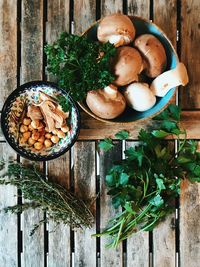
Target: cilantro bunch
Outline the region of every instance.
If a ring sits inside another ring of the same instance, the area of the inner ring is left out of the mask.
[[[47,56],[48,69],[50,73],[54,74],[58,80],[59,86],[66,90],[72,96],[75,101],[80,101],[84,99],[88,91],[97,89],[102,88],[108,85],[115,79],[113,75],[110,70],[110,62],[111,58],[115,55],[116,49],[112,44],[108,43],[104,44],[90,40],[85,36],[78,36],[63,32],[58,40],[54,44],[45,46],[45,52]]]
[[[197,150],[197,142],[186,139],[186,131],[180,129],[179,125],[180,115],[180,108],[174,105],[170,105],[165,111],[155,118],[157,121],[157,129],[148,132],[143,129],[140,130],[139,135],[140,145],[128,148],[125,152],[126,158],[120,162],[113,165],[106,177],[106,183],[109,190],[108,193],[112,198],[112,203],[115,208],[121,208],[121,211],[115,217],[110,220],[106,229],[101,233],[96,236],[107,235],[111,236],[111,243],[107,246],[112,247],[116,247],[120,241],[125,239],[133,233],[141,230],[150,231],[162,220],[175,209],[175,199],[180,193],[180,183],[181,179],[188,179],[193,182],[195,181],[200,182],[200,154]],[[178,143],[178,150],[175,154],[174,146],[168,144],[163,138],[171,135],[176,136]],[[112,142],[109,138],[100,143],[100,148],[107,150],[113,146]],[[123,134],[126,138],[128,134]]]

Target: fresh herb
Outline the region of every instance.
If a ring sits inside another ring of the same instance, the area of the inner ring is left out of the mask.
[[[62,111],[67,112],[70,110],[71,106],[69,102],[68,98],[62,95],[59,95],[55,98],[57,98],[59,104],[62,108]]]
[[[106,139],[102,140],[104,141],[100,141],[99,145],[98,145],[100,149],[104,150],[106,152],[110,150],[114,145],[113,146],[112,139],[110,138],[108,138]]]
[[[129,136],[129,132],[125,130],[123,130],[119,131],[119,132],[115,134],[115,136],[117,139],[124,140],[128,138]]]
[[[180,183],[181,179],[188,179],[192,182],[200,182],[200,154],[197,150],[197,142],[186,139],[186,132],[180,128],[180,109],[174,105],[170,105],[165,111],[155,118],[158,120],[157,128],[150,132],[140,129],[139,136],[140,144],[135,147],[131,147],[125,151],[126,158],[111,167],[106,177],[106,183],[109,189],[108,193],[112,198],[112,203],[115,208],[121,208],[121,211],[114,218],[110,220],[106,229],[101,233],[95,236],[109,235],[111,238],[111,242],[107,247],[115,247],[133,233],[141,230],[150,231],[162,220],[175,209],[175,199],[180,193]],[[178,143],[178,151],[174,153],[174,147],[167,144],[164,138],[171,135],[176,136]]]
[[[88,91],[103,88],[108,85],[114,80],[114,76],[110,70],[110,62],[111,58],[115,55],[116,49],[113,45],[109,43],[103,44],[99,42],[92,41],[85,36],[78,36],[63,32],[58,40],[54,44],[45,46],[45,51],[47,56],[48,66],[48,70],[55,75],[58,80],[59,85],[68,92],[73,97],[75,101],[80,101],[84,99]]]
[[[5,208],[5,211],[14,213],[21,212],[26,209],[31,208],[38,208],[49,213],[46,219],[47,223],[49,219],[53,219],[57,223],[62,222],[71,226],[80,228],[85,227],[90,227],[93,221],[93,216],[88,208],[84,202],[73,194],[68,190],[60,185],[52,182],[45,179],[44,175],[35,168],[30,167],[30,168],[18,163],[12,162],[8,162],[8,168],[5,174],[0,177],[0,184],[8,184],[16,186],[21,190],[25,199],[32,201],[26,203],[13,206]],[[32,235],[34,232],[43,221],[42,221],[35,225],[31,233]],[[4,166],[5,162],[0,165]]]

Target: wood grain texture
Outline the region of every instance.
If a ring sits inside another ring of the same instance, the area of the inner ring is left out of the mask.
[[[0,86],[1,90],[0,103],[0,109],[2,109],[3,104],[6,97],[16,88],[16,84],[17,56],[17,9],[16,0],[1,0],[0,3],[0,11],[1,9],[0,18],[0,74]]]
[[[123,13],[123,1],[121,0],[102,0],[101,3],[101,16],[103,17],[110,14],[115,13]]]
[[[200,225],[199,221],[200,215],[200,183],[191,183],[187,180],[181,181],[180,209],[180,267],[195,267],[199,265],[200,259]],[[200,150],[200,141],[199,143],[199,152]]]
[[[100,164],[99,168],[100,180],[100,227],[102,231],[105,227],[106,227],[109,220],[115,215],[117,211],[113,208],[111,201],[111,199],[107,194],[107,189],[105,183],[105,177],[108,171],[114,162],[119,160],[121,159],[122,151],[122,147],[121,142],[116,142],[114,147],[108,152],[99,151],[99,156]],[[101,244],[101,266],[106,267],[113,267],[117,266],[118,267],[122,266],[123,257],[122,254],[122,244],[119,245],[117,249],[108,249],[104,246],[109,243],[109,241],[108,237],[103,236],[100,240]]]
[[[18,258],[18,242],[17,237],[18,239],[17,233],[18,229],[17,228],[17,214],[6,213],[2,210],[8,206],[12,206],[17,204],[17,188],[13,186],[9,185],[0,185],[0,265],[7,267],[13,267],[17,266]],[[10,160],[16,159],[16,155],[10,147],[4,143],[0,143],[0,152],[1,158],[6,162]]]
[[[70,239],[70,227],[65,225],[61,223],[58,225],[51,220],[48,225],[49,236],[48,257],[48,266],[51,267],[57,266],[58,267],[69,267],[70,265],[71,256]],[[62,185],[68,189],[70,185],[70,156],[68,151],[67,153],[57,159],[48,162],[48,171],[49,179]]]
[[[21,40],[22,38],[21,47],[21,83],[27,82],[33,80],[42,80],[43,58],[43,2],[39,0],[34,1],[32,0],[22,0],[22,11],[21,34]]]
[[[96,197],[96,185],[95,162],[95,142],[77,142],[74,147],[74,179],[75,191],[77,195],[86,200],[88,200]],[[91,229],[75,230],[75,245],[74,262],[74,266],[78,266],[83,267],[85,266],[92,267],[96,266],[96,238],[90,236],[96,232],[96,226],[94,222]],[[91,209],[92,213],[95,215],[96,210],[95,201]]]
[[[181,88],[180,93],[180,102],[181,106],[185,109],[200,109],[200,84],[199,80],[200,58],[199,56],[200,52],[199,40],[200,38],[200,4],[199,0],[183,0],[181,8],[181,37],[180,35],[181,41],[181,61],[185,64],[188,71],[189,79],[189,84],[185,88]]]
[[[142,17],[147,19],[149,18],[150,2],[149,0],[138,1],[136,0],[128,0],[128,15],[134,15]]]
[[[39,0],[34,1],[22,0],[22,7],[21,38],[21,44],[22,48],[21,55],[21,73],[20,77],[21,83],[24,83],[33,80],[42,80],[43,58],[43,2]],[[23,252],[21,256],[21,263],[23,267],[30,266],[37,266],[42,267],[44,263],[44,228],[42,225],[33,236],[30,236],[30,233],[33,228],[39,221],[44,219],[44,213],[37,209],[35,210],[28,210],[22,213],[21,218],[21,226],[23,233]],[[33,164],[29,161],[26,161],[27,164]]]
[[[129,139],[137,139],[139,132],[141,128],[148,130],[151,130],[156,124],[156,122],[150,119],[143,121],[135,122],[127,124],[112,124],[98,121],[94,119],[84,112],[81,112],[82,123],[82,127],[79,136],[79,140],[94,140],[103,139],[109,137],[115,139],[115,135],[118,131],[126,129],[130,134]],[[181,124],[182,128],[187,130],[187,139],[200,139],[200,132],[199,128],[200,116],[200,111],[183,111],[181,117]]]
[[[141,233],[136,233],[131,236],[127,239],[127,267],[137,266],[144,267],[149,267],[149,233],[147,232],[139,232]],[[126,149],[138,145],[138,142],[126,142]]]
[[[91,24],[95,22],[96,18],[95,14],[96,8],[95,1],[91,0],[77,0],[79,1],[74,1],[74,28],[75,34],[80,34],[84,32]]]

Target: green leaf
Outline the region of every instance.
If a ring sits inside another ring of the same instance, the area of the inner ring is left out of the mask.
[[[125,151],[125,154],[128,160],[137,160],[138,162],[140,167],[142,166],[143,154],[142,148],[138,147],[137,149],[139,150],[136,150],[136,148],[131,147]]]
[[[119,183],[122,185],[126,185],[128,183],[129,179],[129,175],[125,174],[127,173],[122,173],[120,174]]]
[[[116,181],[115,182],[115,178],[114,175],[110,174],[108,175],[106,175],[106,184],[110,187],[114,186]]]
[[[164,120],[161,124],[160,128],[161,126],[161,130],[162,129],[167,131],[170,132],[173,130],[177,129],[177,123],[173,121],[168,120]]]
[[[129,136],[129,132],[125,130],[122,130],[117,133],[115,135],[116,138],[122,140],[126,140]]]
[[[104,150],[106,152],[110,150],[113,146],[112,139],[108,138],[106,139],[105,139],[102,141],[100,141],[99,145],[98,145],[100,149]]]
[[[190,162],[193,160],[191,158],[184,156],[178,156],[177,160],[179,164],[185,164]]]
[[[181,110],[181,108],[179,106],[172,104],[171,103],[168,107],[168,109],[170,113],[171,117],[178,121],[180,120]]]
[[[69,102],[68,98],[62,95],[59,95],[55,98],[57,98],[59,105],[63,108],[61,109],[65,112],[68,112],[69,111],[71,106]]]
[[[163,138],[168,136],[169,135],[171,134],[167,132],[162,130],[154,130],[151,132],[153,133],[151,134],[157,138]]]
[[[136,214],[136,213],[132,208],[132,204],[130,202],[126,202],[124,206],[125,210],[132,214]]]
[[[160,195],[159,194],[157,195],[149,201],[149,203],[156,207],[159,207],[164,204],[164,201]]]
[[[159,191],[166,189],[166,188],[162,179],[158,178],[156,178],[156,182],[159,189]]]

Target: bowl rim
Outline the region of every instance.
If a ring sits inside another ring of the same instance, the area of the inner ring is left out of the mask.
[[[28,87],[40,84],[48,86],[53,87],[56,89],[59,89],[62,93],[66,95],[67,92],[58,86],[56,83],[47,81],[39,80],[35,80],[20,85],[14,90],[12,91],[6,99],[2,108],[1,115],[1,127],[3,135],[5,139],[12,149],[16,152],[21,156],[32,161],[47,161],[55,159],[66,153],[74,144],[76,141],[80,132],[81,124],[81,119],[80,112],[77,105],[69,94],[68,97],[70,100],[77,114],[77,130],[72,142],[61,152],[59,152],[55,155],[50,155],[45,157],[41,156],[38,160],[37,156],[36,158],[29,157],[28,155],[24,154],[24,152],[14,145],[8,137],[8,132],[6,131],[5,124],[5,118],[4,114],[6,110],[7,106],[10,101],[14,97],[18,94],[21,89],[23,90]]]
[[[86,108],[83,102],[77,101],[78,105],[88,114],[92,117],[102,122],[105,122],[109,124],[116,124],[123,125],[134,124],[138,122],[144,122],[150,119],[151,119],[159,114],[165,109],[166,109],[171,102],[171,101],[174,97],[177,91],[178,87],[179,86],[176,86],[174,91],[173,94],[170,99],[163,107],[163,108],[151,115],[145,118],[142,118],[134,121],[126,122],[117,121],[107,120],[99,117]],[[127,15],[132,21],[135,17],[136,18],[147,23],[149,23],[159,30],[166,39],[170,45],[172,49],[178,64],[179,60],[179,59],[176,51],[171,41],[163,30],[151,20],[146,19],[139,16]],[[81,35],[82,36],[84,36],[87,32],[104,18],[103,16],[102,18],[96,21],[89,26]]]

